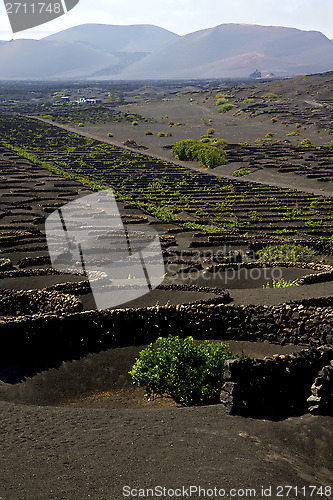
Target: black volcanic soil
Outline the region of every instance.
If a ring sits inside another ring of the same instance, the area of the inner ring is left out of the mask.
[[[280,421],[258,420],[226,415],[219,406],[187,408],[172,406],[169,401],[144,402],[142,390],[133,388],[127,373],[139,350],[136,346],[89,355],[81,360],[63,363],[60,368],[47,371],[17,384],[0,384],[1,436],[0,460],[1,464],[0,497],[6,500],[109,500],[124,498],[123,487],[150,488],[160,485],[167,488],[196,487],[226,489],[225,497],[244,498],[246,488],[256,488],[256,498],[264,498],[263,487],[268,498],[314,498],[329,499],[331,495],[325,487],[332,485],[333,429],[331,417],[305,415]],[[164,146],[186,137],[200,138],[210,126],[216,128],[216,137],[225,138],[231,143],[250,141],[257,148],[256,141],[272,131],[279,141],[289,140],[295,149],[299,140],[309,137],[315,145],[329,145],[331,137],[327,132],[331,107],[323,108],[321,103],[331,99],[332,74],[264,83],[254,82],[248,87],[231,89],[231,100],[243,114],[218,114],[214,105],[215,91],[206,96],[190,94],[164,97],[171,100],[152,99],[149,103],[127,106],[126,110],[154,118],[155,122],[130,127],[126,124],[86,125],[82,130],[71,126],[74,130],[106,140],[108,131],[114,133],[114,138],[108,140],[120,144],[130,137],[148,148],[147,153],[170,159],[172,154]],[[18,189],[26,189],[38,199],[30,203],[31,209],[22,209],[23,200],[0,199],[1,230],[19,236],[15,244],[2,248],[1,258],[10,257],[15,267],[21,258],[47,256],[43,220],[48,213],[40,202],[65,204],[78,195],[90,194],[80,183],[64,180],[67,194],[52,191],[59,178],[37,167],[27,177],[24,173],[27,167],[20,162],[10,174]],[[229,291],[235,303],[251,303],[276,304],[297,298],[332,296],[332,282],[284,289],[271,289],[234,287]],[[247,178],[284,186],[301,187],[303,191],[333,193],[332,181],[322,182],[303,174],[278,172],[278,167],[266,168],[263,161]],[[152,296],[139,299],[136,305],[190,302],[194,300],[216,298],[215,290],[172,292],[157,289]],[[77,277],[45,275],[32,281],[23,277],[1,279],[1,288],[45,288],[64,281],[74,281]],[[251,356],[258,357],[297,350],[295,346],[282,347],[264,343],[257,344],[229,342],[235,353],[243,349]],[[241,102],[252,95],[256,98],[268,92],[279,94],[286,102],[269,101],[262,114],[252,115]],[[211,173],[230,176],[242,163],[234,162]],[[288,132],[295,129],[294,121],[302,124],[301,136],[285,137]],[[86,309],[95,307],[90,294],[81,296]],[[178,248],[187,248],[192,236],[177,239]],[[274,124],[270,121],[281,106],[284,114]],[[157,132],[170,130],[173,137],[157,137]],[[178,127],[168,128],[169,119],[183,123]],[[27,269],[41,269],[50,266],[34,264]],[[150,498],[172,498],[172,491],[163,495]],[[293,486],[292,494],[277,487]],[[153,129],[154,136],[144,136],[144,130]],[[136,498],[139,492],[133,491],[126,498]],[[194,492],[192,498],[205,498]],[[1,194],[9,193],[10,189],[2,189]]]

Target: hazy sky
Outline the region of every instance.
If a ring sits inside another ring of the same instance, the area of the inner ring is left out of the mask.
[[[0,1],[0,39],[7,40],[14,38],[41,38],[55,32],[83,23],[134,24],[154,24],[182,35],[190,32],[224,23],[243,23],[294,27],[299,29],[320,31],[333,40],[333,0],[183,0],[80,0],[78,5],[65,15],[39,27],[13,34],[8,20],[4,4],[9,0]],[[29,4],[34,1],[38,2],[43,0],[21,0]]]

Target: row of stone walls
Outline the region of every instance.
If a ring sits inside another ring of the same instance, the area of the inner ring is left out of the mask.
[[[75,359],[90,353],[113,347],[132,345],[144,345],[153,341],[158,337],[170,334],[182,336],[192,336],[198,339],[213,339],[259,341],[267,341],[284,345],[289,343],[317,347],[324,345],[333,346],[332,320],[333,316],[333,298],[329,298],[305,300],[278,306],[237,306],[212,303],[206,303],[137,309],[127,309],[79,312],[71,314],[47,314],[14,318],[3,318],[0,324],[0,339],[1,343],[0,362],[28,362],[32,364],[42,364],[49,360]]]

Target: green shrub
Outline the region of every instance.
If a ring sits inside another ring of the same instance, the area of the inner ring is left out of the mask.
[[[266,134],[265,137],[266,138],[272,138],[274,134],[270,132]]]
[[[198,159],[201,165],[208,168],[215,168],[226,163],[224,153],[222,156],[221,153],[215,147],[203,145],[207,147],[204,147],[198,150]]]
[[[183,161],[199,161],[202,166],[209,168],[214,168],[217,166],[222,165],[226,163],[224,152],[209,144],[204,144],[203,142],[190,139],[185,140],[177,141],[173,147],[174,157],[175,157]]]
[[[277,121],[277,119],[273,117],[272,119],[271,117],[271,123],[276,123]]]
[[[256,103],[256,99],[251,98],[247,98],[243,100],[244,105],[245,104],[250,103],[248,104],[255,103]]]
[[[294,136],[298,136],[301,134],[298,132],[294,132],[296,131],[286,134],[286,137]]]
[[[172,132],[167,132],[166,135],[166,137],[171,137],[172,136]]]
[[[210,143],[210,139],[206,137],[203,137],[201,140],[202,143]]]
[[[238,170],[236,170],[231,174],[235,177],[239,177],[247,175],[251,173],[251,171],[250,170],[240,169]]]
[[[171,119],[168,123],[169,127],[173,127],[174,125],[174,123]]]
[[[207,341],[199,345],[194,344],[193,337],[181,338],[169,335],[168,338],[157,338],[155,349],[153,343],[141,352],[130,372],[134,384],[145,387],[146,391],[145,398],[169,397],[179,404],[186,406],[214,404],[219,402],[219,396],[224,380],[224,360],[235,358],[228,345],[221,343],[213,344]]]
[[[207,135],[209,136],[214,134],[215,133],[215,129],[213,128],[209,128],[207,131]]]
[[[132,126],[138,126],[138,121],[133,121],[132,124]]]
[[[153,132],[151,130],[147,130],[146,132],[145,130],[145,135],[153,135]]]
[[[328,129],[327,131],[328,135],[332,135],[333,133],[333,129]]]
[[[273,279],[272,282],[272,287],[269,281],[268,283],[267,281],[266,285],[263,285],[263,288],[284,288],[293,286],[297,286],[297,279],[292,281],[288,281],[283,278],[282,278],[278,280]]]
[[[108,133],[107,136],[111,138],[112,136],[113,138],[113,134],[112,133]]]
[[[79,124],[78,122],[78,127],[84,127],[84,123],[80,122]]]
[[[300,145],[303,146],[308,147],[312,146],[311,140],[308,138],[306,138],[300,142]]]
[[[221,113],[225,113],[229,111],[234,108],[235,108],[235,105],[233,104],[227,103],[229,104],[225,104],[218,109],[218,112]]]
[[[165,137],[165,133],[164,132],[160,132],[156,135],[158,135],[158,137]]]
[[[228,145],[228,141],[224,139],[215,138],[211,140],[211,144],[213,145],[220,146],[224,146]]]
[[[228,103],[228,99],[227,99],[223,97],[224,98],[220,98],[216,99],[215,105],[218,106]]]

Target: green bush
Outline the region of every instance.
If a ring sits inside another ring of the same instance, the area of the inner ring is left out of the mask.
[[[300,142],[300,145],[303,146],[308,147],[312,146],[311,140],[308,138],[306,138]]]
[[[133,121],[132,124],[132,126],[138,126],[138,121]]]
[[[211,140],[211,144],[213,145],[217,145],[224,146],[228,145],[228,141],[224,139],[215,138]]]
[[[158,135],[158,137],[165,137],[165,133],[164,132],[160,132],[156,135]]]
[[[168,397],[172,398],[175,402],[184,406],[215,404],[219,402],[219,396],[224,380],[224,360],[235,358],[228,345],[221,343],[213,344],[207,341],[199,345],[194,343],[193,337],[181,338],[169,335],[168,339],[159,337],[156,342],[156,349],[152,343],[140,353],[139,357],[135,362],[130,373],[134,384],[145,387],[146,391],[145,398]]]
[[[274,134],[271,132],[270,132],[266,134],[265,137],[266,138],[272,138]]]
[[[145,135],[153,135],[153,132],[151,130],[147,130],[146,132],[145,130]]]
[[[216,166],[223,165],[226,163],[224,152],[209,144],[206,144],[200,141],[189,139],[177,141],[173,147],[174,155],[177,158],[183,161],[199,161],[202,166],[209,168],[215,168]]]
[[[239,177],[247,175],[251,173],[251,171],[249,170],[243,169],[240,169],[236,170],[231,174],[235,177]]]
[[[111,138],[112,136],[113,138],[113,134],[112,133],[108,133],[107,136]]]
[[[209,136],[214,134],[215,133],[215,129],[213,128],[209,128],[207,131],[207,135]]]
[[[233,104],[227,103],[229,104],[225,104],[218,109],[218,112],[221,113],[225,113],[229,111],[234,108],[235,108],[235,105]]]
[[[217,99],[216,100],[215,105],[218,106],[228,103],[228,99],[224,98],[219,98]]]

